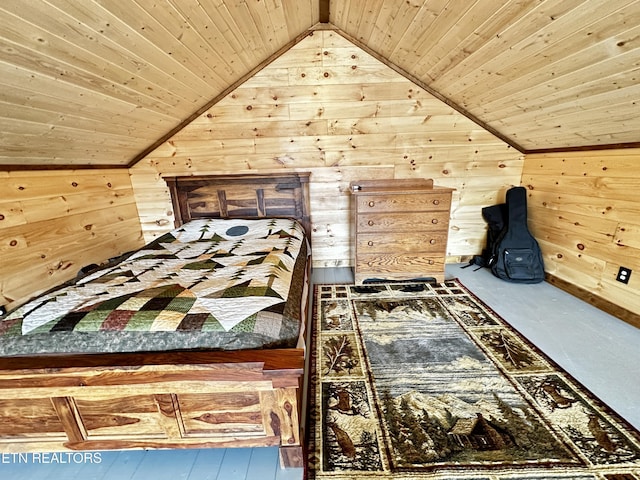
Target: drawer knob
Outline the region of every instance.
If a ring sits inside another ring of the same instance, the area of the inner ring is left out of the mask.
[[[369,220],[368,223],[369,226],[373,226],[374,225],[374,221],[373,220]]]
[[[372,261],[368,261],[367,264],[370,268],[371,267],[373,266],[373,262]]]
[[[432,224],[436,224],[438,223],[438,219],[436,218],[434,218],[431,220]]]
[[[439,205],[440,201],[439,199],[434,199],[432,203],[435,205]]]
[[[429,259],[428,262],[429,265],[433,265],[435,262],[431,259]]]
[[[373,246],[374,244],[374,242],[373,241],[369,241],[367,242],[368,246]]]
[[[429,243],[432,245],[435,245],[436,243],[436,239],[431,239]]]
[[[375,202],[373,201],[369,201],[368,203],[369,207],[373,207],[375,206]]]

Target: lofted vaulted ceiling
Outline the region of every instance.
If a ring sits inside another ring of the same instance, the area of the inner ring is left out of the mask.
[[[223,95],[316,28],[332,28],[522,151],[639,144],[640,140],[640,0],[96,0],[3,0],[0,6],[0,165],[25,166],[69,165],[127,166]]]

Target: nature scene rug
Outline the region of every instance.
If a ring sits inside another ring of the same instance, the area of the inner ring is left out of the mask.
[[[470,479],[478,480],[563,479],[640,480],[640,434],[581,386],[455,280],[439,284],[424,283],[353,285],[317,285],[315,291],[311,391],[309,477],[321,479]]]

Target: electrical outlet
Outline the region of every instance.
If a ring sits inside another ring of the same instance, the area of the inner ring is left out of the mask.
[[[629,268],[620,266],[619,269],[616,279],[616,280],[625,284],[629,284],[629,279],[632,272],[633,271]]]

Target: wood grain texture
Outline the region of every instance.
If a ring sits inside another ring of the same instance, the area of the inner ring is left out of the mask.
[[[74,443],[79,442],[84,442],[87,438],[87,433],[81,419],[80,419],[77,407],[73,398],[63,397],[51,397],[51,401],[62,423],[69,441]]]
[[[454,4],[437,0],[423,0],[412,2],[378,0],[374,2],[331,2],[331,20],[334,25],[425,84],[526,151],[540,149],[638,142],[638,124],[634,100],[640,89],[634,72],[640,53],[635,41],[640,23],[640,2],[631,0],[559,1],[489,1]]]
[[[527,155],[521,183],[529,189],[530,226],[535,236],[539,239],[544,256],[546,272],[562,283],[573,285],[577,291],[582,290],[602,299],[602,306],[608,302],[636,315],[640,314],[640,277],[634,275],[640,268],[640,252],[637,239],[640,223],[640,171],[639,167],[640,149]],[[616,278],[620,265],[634,270],[628,284],[617,282]]]
[[[240,363],[258,365],[268,371],[276,371],[284,369],[297,369],[302,370],[304,366],[303,357],[304,351],[300,348],[283,349],[228,351],[186,351],[164,352],[126,353],[84,354],[49,357],[36,356],[30,357],[11,357],[3,358],[0,362],[0,371],[9,370],[60,368],[105,367],[136,367],[142,365],[184,364],[212,365],[221,363],[226,364]]]
[[[301,448],[300,408],[298,387],[301,383],[302,369],[265,370],[263,362],[203,365],[171,364],[129,367],[95,366],[13,370],[5,368],[0,374],[0,417],[5,425],[12,425],[11,429],[0,428],[0,452],[11,452],[145,448],[195,448],[280,445]]]
[[[27,3],[11,0],[3,3],[0,9],[1,74],[0,89],[0,129],[4,132],[0,148],[0,163],[26,165],[62,164],[127,165],[129,161],[280,49],[318,22],[319,6],[311,0],[279,0],[264,2],[167,1],[159,2],[144,0],[117,2],[94,0],[83,2],[60,0]]]
[[[499,196],[511,186],[519,184],[524,156],[332,30],[317,30],[220,101],[130,170],[145,238],[148,242],[171,228],[175,217],[163,177],[210,174],[300,172],[311,171],[309,184],[314,266],[352,266],[354,257],[350,240],[349,183],[354,179],[432,178],[440,185],[456,189],[452,202],[448,255],[454,257],[476,254],[482,248],[486,228],[480,214],[481,207],[497,202]]]
[[[352,233],[356,252],[354,273],[355,283],[361,283],[368,278],[408,279],[430,277],[440,282],[444,281],[444,269],[448,237],[448,223],[450,214],[452,189],[434,186],[433,179],[403,179],[386,181],[376,180],[367,181],[357,180],[351,183],[352,204],[354,229]],[[390,216],[390,220],[384,220],[386,215]],[[410,224],[410,219],[417,220]]]
[[[134,196],[128,173],[120,169],[85,170],[10,172],[0,178],[1,199],[0,204],[0,304],[9,309],[19,305],[34,296],[76,276],[82,267],[91,264],[99,264],[128,251],[140,247],[143,243]]]
[[[640,87],[635,76],[640,54],[636,39],[640,30],[640,2],[636,0],[490,0],[454,3],[437,0],[374,0],[365,2],[320,0],[219,1],[207,0],[132,0],[113,2],[104,0],[27,2],[6,0],[0,8],[0,56],[0,163],[17,168],[53,165],[126,166],[157,146],[157,142],[183,125],[302,36],[319,28],[333,28],[365,46],[385,61],[408,73],[443,99],[523,151],[618,144],[638,144],[637,98]],[[309,85],[324,77],[324,83],[350,84],[353,71],[343,58],[329,50],[314,62],[318,68],[301,71],[293,61],[261,79],[266,87],[284,74],[290,80]],[[358,70],[376,84],[390,76],[358,61]],[[327,112],[340,108],[340,104],[327,99]],[[286,111],[270,107],[273,116]],[[380,111],[396,108],[380,103]],[[303,122],[297,128],[312,129]]]
[[[29,437],[37,435],[44,437],[54,437],[64,438],[64,430],[63,425],[53,404],[49,398],[34,399],[24,400],[20,405],[12,400],[0,400],[0,436],[17,439],[21,437]]]
[[[270,217],[291,218],[298,220],[308,236],[311,230],[310,215],[308,210],[309,200],[309,172],[285,172],[278,174],[224,175],[188,177],[165,177],[172,197],[176,227],[194,219],[203,218],[266,218]]]
[[[15,426],[13,430],[0,430],[0,452],[22,452],[150,448],[190,448],[280,446],[288,448],[281,458],[286,466],[299,466],[300,456],[292,455],[289,449],[300,450],[303,437],[300,415],[305,358],[305,328],[300,327],[299,348],[228,351],[195,351],[117,354],[66,354],[20,356],[0,359],[0,419]],[[245,218],[268,218],[285,214],[297,217],[308,224],[308,174],[290,174],[274,176],[175,178],[171,181],[172,193],[187,200],[183,220],[238,213]],[[18,192],[29,189],[40,181],[36,173],[24,174],[28,181],[16,183]],[[301,326],[307,325],[308,297],[302,297]],[[29,410],[21,407],[26,399],[35,400],[35,409]],[[100,177],[92,177],[86,183],[90,191],[92,183],[100,187]],[[309,266],[306,266],[303,291],[308,293]],[[72,188],[79,186],[85,181],[72,180]],[[39,194],[45,198],[50,194],[45,187]],[[17,209],[12,197],[12,212]]]

